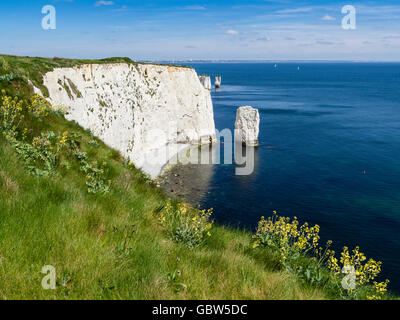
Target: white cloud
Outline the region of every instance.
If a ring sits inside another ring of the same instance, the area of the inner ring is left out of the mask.
[[[120,30],[125,29],[129,29],[130,27],[131,26],[117,25],[110,25],[106,27],[109,27],[107,28],[114,29],[118,29]]]
[[[124,5],[119,8],[113,9],[114,12],[124,12],[129,10],[129,7],[125,5]]]
[[[183,7],[183,9],[188,10],[203,10],[207,9],[203,6],[193,5],[194,6],[189,6]]]
[[[114,5],[114,3],[115,2],[111,1],[99,0],[101,1],[97,1],[95,4],[96,7],[100,6],[104,6],[102,5],[107,6]]]
[[[333,17],[329,15],[326,15],[322,17],[321,20],[326,21],[336,21],[336,18]]]
[[[309,12],[313,10],[313,8],[309,7],[305,7],[301,8],[293,9],[288,9],[276,11],[276,13],[282,14],[289,13],[300,13]]]
[[[234,30],[228,30],[227,29],[226,34],[231,35],[237,35],[240,33],[238,31]]]

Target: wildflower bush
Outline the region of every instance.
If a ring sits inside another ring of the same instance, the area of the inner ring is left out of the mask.
[[[3,134],[8,136],[10,135],[14,135],[23,117],[22,113],[23,109],[23,102],[18,100],[17,98],[13,98],[5,95],[4,89],[2,92],[0,110],[0,123]]]
[[[212,209],[208,210],[201,210],[190,208],[187,204],[179,203],[173,203],[169,201],[166,206],[161,212],[159,219],[161,225],[165,227],[170,237],[174,241],[183,243],[190,248],[194,248],[200,246],[206,238],[211,236],[210,231],[214,222],[210,220],[212,213]]]
[[[36,94],[31,97],[30,102],[27,106],[28,111],[37,118],[41,120],[45,117],[47,117],[50,112],[54,111],[49,102],[45,99],[39,95]]]
[[[5,91],[2,89],[0,101],[0,129],[5,137],[15,149],[20,158],[24,161],[29,172],[38,176],[46,176],[57,173],[57,168],[61,166],[66,169],[71,168],[69,161],[78,160],[81,169],[86,175],[86,184],[88,192],[94,194],[107,194],[110,190],[110,185],[106,181],[104,177],[105,171],[105,163],[99,165],[95,162],[89,162],[86,152],[80,152],[80,135],[74,133],[70,134],[66,132],[59,134],[52,131],[42,132],[37,136],[31,136],[28,140],[27,133],[34,130],[24,127],[26,117],[30,117],[40,122],[47,120],[50,113],[61,117],[64,113],[53,109],[48,101],[39,95],[34,95],[24,100],[14,97],[7,96]]]
[[[294,273],[307,282],[316,285],[331,289],[334,293],[342,298],[349,299],[381,299],[387,291],[389,280],[382,282],[373,281],[380,275],[382,263],[373,259],[367,259],[358,246],[350,252],[348,248],[344,247],[339,259],[335,256],[335,251],[331,249],[332,241],[328,241],[324,248],[319,246],[320,234],[320,229],[319,225],[311,226],[306,222],[301,227],[297,218],[280,217],[275,210],[273,216],[266,219],[262,217],[258,225],[257,231],[253,238],[253,247],[269,247],[279,254],[279,261],[287,272]]]
[[[320,226],[309,227],[307,223],[299,227],[299,223],[296,217],[295,217],[292,222],[290,218],[278,217],[274,211],[274,217],[266,219],[262,217],[259,223],[257,233],[255,238],[254,247],[256,247],[260,245],[267,246],[277,249],[280,254],[280,261],[285,265],[291,260],[298,257],[302,253],[306,253],[318,247],[319,235]]]
[[[58,136],[53,132],[46,132],[48,133],[43,133],[39,136],[34,138],[31,144],[23,141],[14,140],[14,146],[18,154],[25,162],[29,171],[39,176],[45,176],[54,173],[58,162],[58,155],[57,157],[59,147],[57,144],[58,140]]]
[[[18,99],[18,97],[14,97],[7,96],[5,90],[1,90],[0,107],[0,124],[4,135],[11,136],[15,137],[18,132],[20,128],[23,121],[27,115],[33,116],[41,120],[47,116],[52,110],[50,105],[48,101],[38,95],[34,95],[26,101]]]
[[[44,99],[37,95],[32,96],[28,101],[19,100],[16,96],[13,98],[5,95],[4,89],[2,92],[0,107],[0,117],[2,133],[14,147],[19,155],[25,162],[29,170],[33,173],[39,175],[46,175],[54,172],[57,160],[56,152],[57,136],[54,132],[41,133],[41,135],[33,138],[31,143],[27,142],[27,128],[22,129],[22,123],[27,115],[31,115],[39,118],[47,116],[49,110],[49,103]]]
[[[86,174],[86,185],[88,188],[88,193],[97,194],[106,194],[110,192],[110,185],[105,181],[104,177],[105,167],[106,163],[104,163],[100,166],[98,166],[97,162],[89,163],[87,155],[85,152],[79,152],[79,151],[75,153],[76,158],[80,161],[81,166],[81,170]]]

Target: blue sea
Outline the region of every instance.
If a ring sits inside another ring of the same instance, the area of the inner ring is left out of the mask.
[[[345,245],[352,248],[358,245],[367,256],[383,261],[383,276],[391,280],[390,288],[400,294],[400,80],[400,64],[390,63],[276,63],[230,63],[196,63],[191,65],[199,74],[222,75],[222,87],[220,91],[213,90],[212,95],[217,129],[233,128],[238,106],[249,105],[259,109],[261,119],[260,130],[260,146],[256,149],[255,170],[251,176],[235,176],[235,165],[214,165],[208,177],[207,187],[200,201],[201,206],[214,208],[216,223],[254,230],[261,216],[270,216],[275,209],[282,216],[297,216],[300,221],[320,225],[323,240],[333,240],[338,251]]]

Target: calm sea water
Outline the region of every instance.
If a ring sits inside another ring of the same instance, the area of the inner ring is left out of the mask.
[[[254,231],[261,215],[270,216],[275,209],[283,216],[297,216],[300,220],[320,225],[323,240],[332,239],[338,249],[345,245],[352,247],[359,245],[366,255],[384,261],[383,274],[391,279],[391,289],[400,293],[400,80],[400,64],[334,63],[278,63],[277,67],[272,63],[200,63],[191,65],[201,74],[222,75],[223,83],[221,91],[212,93],[214,105],[216,126],[220,130],[226,128],[233,129],[237,106],[250,105],[259,109],[261,118],[260,133],[260,145],[256,153],[256,168],[251,176],[236,176],[234,165],[215,165],[207,175],[208,180],[206,191],[201,200],[201,207],[214,207],[216,221],[223,224],[248,228]]]

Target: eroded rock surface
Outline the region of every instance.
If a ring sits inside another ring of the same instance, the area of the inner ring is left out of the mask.
[[[215,142],[215,128],[212,102],[210,92],[203,87],[194,69],[189,68],[146,64],[93,64],[83,65],[72,68],[58,68],[44,75],[44,84],[48,89],[51,103],[56,106],[60,105],[68,107],[67,119],[76,121],[80,125],[104,141],[107,145],[120,151],[122,155],[133,162],[153,177],[159,175],[164,165],[180,151],[192,144]]]
[[[235,128],[235,138],[237,142],[241,142],[246,145],[251,146],[258,146],[259,142],[258,141],[259,132],[260,118],[258,110],[250,106],[244,106],[238,108],[236,117]]]

